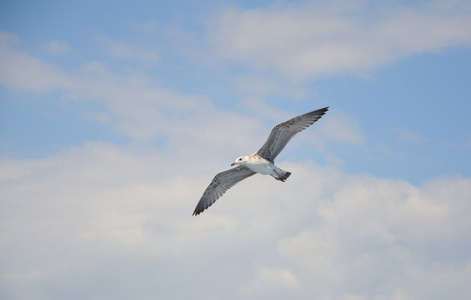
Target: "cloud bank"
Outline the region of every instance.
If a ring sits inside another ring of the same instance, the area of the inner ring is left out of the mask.
[[[191,160],[183,151],[172,156],[164,151],[145,151],[130,147],[124,149],[101,143],[91,143],[41,160],[20,161],[2,159],[1,260],[2,298],[33,298],[70,297],[137,299],[169,297],[183,298],[196,294],[205,298],[248,299],[316,298],[321,299],[434,299],[469,297],[471,293],[468,282],[471,270],[469,234],[471,230],[471,222],[467,215],[470,210],[471,179],[458,177],[434,179],[418,187],[401,180],[381,179],[366,175],[348,175],[335,168],[319,166],[310,161],[283,163],[283,167],[294,173],[289,183],[281,185],[267,177],[257,176],[238,184],[199,218],[190,217],[192,210],[207,183],[218,168],[225,168],[223,164],[206,160]],[[182,158],[178,162],[168,157]]]

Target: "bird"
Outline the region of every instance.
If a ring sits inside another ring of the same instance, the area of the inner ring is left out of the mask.
[[[280,168],[275,165],[274,160],[285,147],[290,140],[298,133],[309,127],[318,120],[328,111],[329,107],[325,107],[320,109],[303,114],[276,125],[271,131],[266,141],[258,151],[252,154],[238,157],[231,165],[236,167],[221,172],[216,175],[206,189],[198,202],[192,216],[197,216],[208,208],[229,189],[239,182],[258,173],[271,176],[278,181],[285,182],[291,174],[291,173]]]

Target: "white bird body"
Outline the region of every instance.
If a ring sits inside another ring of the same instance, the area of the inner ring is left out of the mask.
[[[328,111],[328,106],[296,117],[279,124],[273,128],[268,138],[261,148],[256,153],[239,157],[231,166],[237,165],[237,167],[218,173],[213,179],[202,195],[192,215],[198,215],[210,206],[230,188],[239,182],[257,173],[265,175],[269,175],[280,181],[285,182],[291,173],[283,170],[274,164],[274,160],[283,149],[293,136],[310,126],[324,115]]]
[[[272,162],[262,157],[256,153],[253,154],[239,157],[235,162],[231,164],[231,166],[236,165],[244,166],[257,173],[264,175],[271,175],[276,179],[280,180],[279,177],[286,172],[278,167]]]

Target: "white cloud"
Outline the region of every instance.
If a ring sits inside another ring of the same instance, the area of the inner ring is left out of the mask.
[[[462,236],[470,229],[471,223],[457,225],[453,220],[457,219],[462,220],[461,210],[469,210],[467,198],[471,191],[463,186],[471,181],[461,178],[437,180],[429,183],[420,188],[414,187],[405,181],[380,180],[370,177],[350,177],[333,193],[331,201],[321,202],[317,211],[322,221],[303,231],[293,238],[288,238],[279,243],[280,254],[297,264],[299,273],[311,273],[314,281],[320,281],[311,287],[313,293],[327,285],[331,285],[331,290],[326,291],[333,299],[340,298],[336,291],[354,291],[365,299],[373,299],[386,292],[391,295],[406,293],[415,299],[428,299],[434,295],[450,292],[459,297],[450,283],[444,284],[434,292],[431,277],[421,277],[413,273],[435,273],[436,278],[451,276],[457,283],[457,290],[469,295],[471,291],[462,283],[469,270],[470,256],[464,253],[471,247],[469,242],[460,242],[458,236]]]
[[[103,299],[165,297],[185,298],[197,294],[204,298],[250,299],[277,299],[289,297],[299,299],[441,299],[437,295],[447,295],[454,298],[471,296],[468,280],[471,269],[471,244],[468,239],[471,223],[467,214],[470,210],[471,178],[439,178],[417,187],[404,181],[345,174],[337,169],[318,166],[308,161],[296,163],[284,162],[282,167],[294,173],[284,185],[267,176],[256,176],[237,185],[207,211],[195,218],[191,213],[199,197],[216,171],[225,167],[220,157],[195,156],[180,147],[169,150],[122,148],[100,143],[88,144],[39,160],[2,160],[2,203],[0,213],[2,295],[12,295],[18,298],[51,298],[55,295],[80,296],[85,291]],[[215,146],[218,141],[211,141],[207,147]],[[223,157],[230,162],[232,157]]]
[[[274,5],[269,8],[247,9],[229,9],[223,12],[211,26],[209,35],[215,46],[221,59],[228,59],[255,66],[270,73],[279,72],[295,79],[302,79],[320,76],[347,73],[361,73],[393,61],[419,53],[434,51],[453,46],[465,46],[471,44],[471,32],[466,29],[471,27],[471,8],[468,1],[430,1],[413,6],[387,5],[375,7],[367,1],[341,2],[340,1],[308,3],[303,5]]]

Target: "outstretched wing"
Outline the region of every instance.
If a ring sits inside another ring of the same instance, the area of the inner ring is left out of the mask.
[[[257,154],[264,158],[273,162],[277,155],[283,150],[287,143],[291,140],[293,136],[305,129],[311,125],[319,119],[328,111],[328,107],[326,107],[296,117],[286,121],[274,127],[271,132],[267,140],[263,146],[258,150]]]
[[[239,166],[234,168],[218,173],[213,179],[209,185],[204,192],[195,209],[193,213],[195,216],[199,214],[209,207],[229,189],[236,184],[241,181],[255,174],[255,172],[246,167],[242,166]]]

